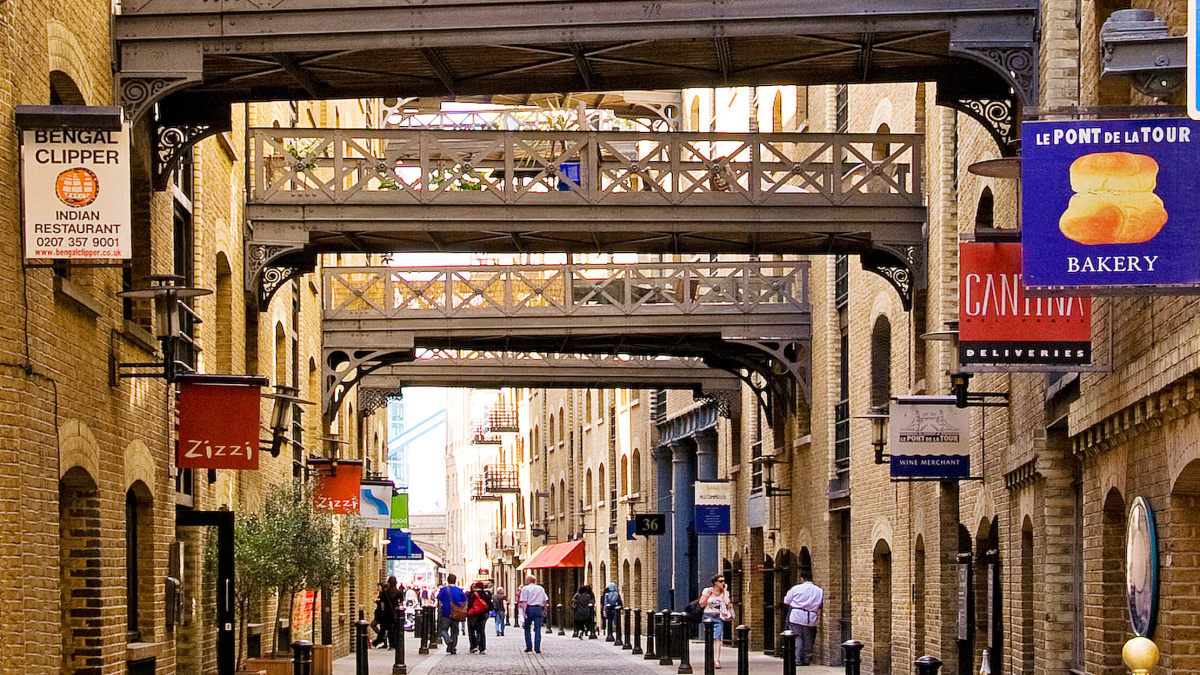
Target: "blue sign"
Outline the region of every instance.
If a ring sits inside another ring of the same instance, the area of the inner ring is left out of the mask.
[[[389,559],[410,560],[419,560],[424,559],[424,551],[412,541],[411,534],[398,529],[387,529],[388,542],[386,546],[385,556]]]
[[[729,534],[731,530],[731,521],[730,508],[729,504],[713,505],[704,505],[698,504],[695,508],[695,530],[697,535],[712,535]]]
[[[1200,284],[1200,178],[1195,165],[1200,153],[1200,123],[1185,118],[1044,122],[1022,123],[1022,209],[1023,281],[1026,288],[1058,287],[1096,289]]]
[[[1188,0],[1187,7],[1188,11],[1186,68],[1187,82],[1187,91],[1186,102],[1189,117],[1194,120],[1200,120],[1200,89],[1197,85],[1197,69],[1200,65],[1200,42],[1197,38],[1200,30],[1200,18],[1197,11],[1197,0]]]

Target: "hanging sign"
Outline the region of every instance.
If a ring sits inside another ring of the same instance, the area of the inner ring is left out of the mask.
[[[695,531],[697,535],[712,535],[729,534],[731,530],[731,521],[730,510],[732,499],[731,488],[732,484],[727,481],[698,481],[694,484],[695,494]]]
[[[318,474],[313,496],[315,509],[340,514],[360,514],[361,467],[357,464],[343,463],[341,465],[333,464],[322,467]]]
[[[128,259],[132,257],[131,234],[131,178],[129,140],[129,127],[126,123],[121,129],[23,129],[21,150],[25,257],[35,259]]]
[[[388,542],[386,546],[385,554],[388,559],[409,560],[419,560],[424,559],[424,552],[413,542],[410,534],[397,529],[391,529],[387,530]]]
[[[364,483],[360,486],[360,509],[359,514],[363,519],[363,526],[370,528],[387,528],[392,526],[392,497],[393,487],[390,482],[380,483]]]
[[[637,536],[660,536],[666,534],[666,514],[658,513],[644,513],[635,515],[632,520],[633,524],[633,534]]]
[[[1127,602],[1133,634],[1140,637],[1152,638],[1156,624],[1159,596],[1159,566],[1155,518],[1153,512],[1145,498],[1137,497],[1131,506],[1128,517],[1126,543],[1126,588]]]
[[[1058,287],[1085,290],[1143,289],[1152,293],[1170,285],[1190,287],[1200,284],[1200,179],[1194,163],[1200,148],[1200,123],[1187,119],[1132,119],[1022,123],[1022,239],[1024,246],[1024,284],[1031,289]]]
[[[947,480],[961,479],[970,476],[970,411],[964,408],[958,408],[945,396],[912,396],[891,404],[889,426],[890,473],[892,478],[913,478]]]
[[[409,513],[409,495],[405,492],[401,492],[391,496],[391,511],[390,528],[405,529],[410,528]]]
[[[986,364],[1008,366],[1023,370],[1035,370],[1038,365],[1059,366],[1082,365],[1091,362],[1091,298],[1066,296],[1025,297],[1022,279],[1022,245],[1018,243],[994,243],[964,242],[959,246],[959,358],[961,364]]]
[[[179,420],[176,464],[179,468],[256,470],[259,466],[260,389],[259,385],[197,383],[184,381],[180,383],[177,401]]]

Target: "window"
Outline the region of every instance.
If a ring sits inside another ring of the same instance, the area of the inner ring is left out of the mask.
[[[778,133],[783,131],[782,93],[778,91],[775,94],[772,106],[772,127],[770,131],[774,133]]]
[[[619,489],[621,494],[628,495],[630,491],[629,457],[626,455],[621,456],[621,469],[619,477],[620,484]]]
[[[635,449],[633,453],[631,479],[632,492],[636,494],[641,492],[641,459],[640,450]]]
[[[593,504],[593,475],[590,468],[586,470],[585,479],[585,504],[590,508]]]
[[[605,468],[604,464],[600,464],[597,473],[598,477],[597,484],[598,496],[603,500],[607,486]]]
[[[891,341],[891,329],[889,319],[885,316],[879,316],[876,321],[872,332],[871,353],[871,408],[880,408],[888,405],[890,397]]]
[[[982,228],[994,228],[994,197],[990,187],[984,187],[980,195],[975,218],[975,227],[976,231]]]
[[[566,511],[566,496],[565,481],[560,478],[559,487],[559,515],[565,515]]]
[[[144,564],[153,559],[151,512],[152,503],[149,489],[139,480],[127,491],[125,517],[126,550],[125,571],[127,623],[127,641],[137,642],[149,637],[153,630],[153,615],[152,606],[154,594],[153,570],[152,565]]]

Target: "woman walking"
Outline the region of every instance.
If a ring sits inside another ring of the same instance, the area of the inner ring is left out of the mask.
[[[724,622],[733,620],[732,601],[722,574],[712,576],[711,585],[702,592],[699,603],[703,609],[703,619],[713,621],[713,635],[715,648],[714,657],[714,668],[721,668],[720,658],[723,635]]]
[[[507,598],[506,593],[503,587],[498,587],[493,595],[493,600],[492,604],[494,613],[495,629],[496,636],[503,636],[507,620]]]
[[[391,628],[394,617],[389,617],[386,593],[386,586],[382,582],[377,584],[378,592],[372,621],[370,625],[376,636],[372,643],[372,647],[383,648],[389,648]]]
[[[472,589],[467,598],[467,605],[468,609],[467,624],[470,652],[484,654],[486,647],[486,634],[485,629],[487,620],[493,604],[492,594],[486,590],[483,582],[476,582],[472,585]]]
[[[579,588],[572,601],[572,605],[574,624],[574,630],[573,637],[583,640],[593,619],[593,615],[595,607],[595,598],[589,585],[584,585]]]

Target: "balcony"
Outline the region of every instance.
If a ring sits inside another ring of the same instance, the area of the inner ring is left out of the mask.
[[[485,467],[484,477],[485,481],[485,488],[488,492],[500,494],[507,493],[520,493],[520,489],[518,468],[514,465],[493,465]]]
[[[481,476],[474,479],[471,495],[472,501],[501,501],[503,497],[499,494],[490,492],[486,489],[485,478]]]
[[[486,428],[493,433],[519,433],[520,429],[518,411],[514,406],[508,405],[498,405],[487,412]]]
[[[472,432],[472,445],[500,445],[502,441],[501,437],[497,434],[493,433],[487,428],[486,424],[480,424],[475,426]]]

